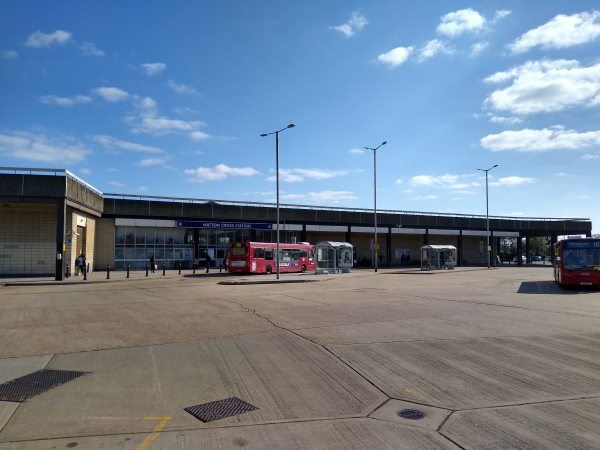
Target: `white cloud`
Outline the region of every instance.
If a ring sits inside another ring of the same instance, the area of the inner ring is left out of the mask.
[[[413,176],[411,179],[411,184],[415,186],[426,186],[443,185],[454,184],[458,181],[459,177],[458,175],[444,174],[439,176],[427,175],[423,175]]]
[[[164,166],[167,162],[168,161],[164,158],[148,158],[140,160],[137,164],[141,167],[160,166]]]
[[[16,59],[18,56],[18,52],[17,52],[13,50],[6,49],[4,50],[3,50],[1,54],[4,59]]]
[[[396,179],[395,184],[399,185],[403,183],[403,180],[401,179]]]
[[[38,30],[28,37],[26,41],[25,40],[25,45],[30,47],[39,48],[49,47],[55,45],[63,45],[71,40],[72,34],[69,32],[62,30],[57,30],[52,33],[47,34],[42,32]]]
[[[197,94],[198,92],[194,87],[184,84],[175,82],[174,80],[170,79],[169,79],[167,83],[167,86],[175,92],[179,94]]]
[[[567,176],[567,173],[563,172],[559,172],[554,174],[557,176]]]
[[[53,95],[45,95],[39,98],[40,103],[51,104],[59,106],[72,106],[78,104],[84,104],[92,102],[92,97],[81,95],[77,95],[69,97],[60,97]]]
[[[380,63],[388,65],[392,67],[396,67],[400,65],[405,62],[413,51],[413,47],[397,47],[392,49],[387,52],[378,55],[377,59]]]
[[[109,181],[109,185],[114,186],[112,187],[116,187],[123,188],[127,186],[127,185],[119,181],[113,180],[111,181]]]
[[[141,65],[142,69],[145,71],[147,76],[153,76],[158,74],[162,72],[167,68],[166,64],[157,62],[155,63],[146,63]]]
[[[153,134],[157,135],[166,134],[174,132],[191,132],[196,131],[196,129],[205,123],[201,121],[188,121],[180,119],[172,119],[170,118],[150,115],[148,116],[142,116],[139,121],[134,127],[134,131],[139,132]]]
[[[507,177],[500,177],[497,181],[493,181],[488,184],[491,186],[513,186],[533,183],[535,180],[532,178],[516,176],[509,176]]]
[[[496,151],[503,151],[514,150],[522,152],[539,152],[563,149],[578,149],[587,148],[600,145],[600,130],[585,132],[578,132],[574,130],[568,130],[561,126],[556,126],[551,128],[537,129],[526,129],[511,131],[504,131],[500,133],[488,135],[481,139],[481,146],[489,150]]]
[[[92,170],[88,168],[83,168],[78,171],[80,172],[84,175],[90,175],[92,172]]]
[[[340,32],[342,34],[347,38],[352,36],[363,29],[368,23],[368,20],[358,11],[353,11],[351,17],[346,23],[336,26],[331,26],[330,29]]]
[[[469,56],[470,55],[471,57],[475,57],[482,53],[489,45],[489,42],[485,41],[480,41],[482,42],[477,42],[471,45]]]
[[[498,72],[483,79],[488,83],[500,83],[510,81],[511,83],[508,87],[496,90],[489,95],[485,101],[486,105],[494,109],[524,115],[545,112],[551,112],[563,110],[578,105],[600,105],[600,64],[582,68],[577,60],[544,60],[542,61],[529,61],[522,65],[503,72]]]
[[[365,153],[366,152],[362,149],[357,148],[353,148],[348,152],[352,155],[360,155]]]
[[[536,46],[559,49],[587,43],[596,39],[600,34],[600,11],[594,11],[592,12],[585,12],[568,15],[559,14],[548,22],[534,29],[528,31],[508,45],[509,50],[516,54],[525,52]]]
[[[139,186],[136,190],[139,192],[146,192],[150,189],[146,186]]]
[[[191,176],[190,181],[212,181],[223,180],[231,176],[251,176],[260,174],[257,170],[251,167],[239,167],[241,168],[231,167],[222,163],[212,167],[198,167],[194,169],[188,169],[184,170],[184,174]]]
[[[306,178],[319,181],[336,177],[346,175],[350,172],[346,170],[313,169],[294,168],[294,169],[279,169],[280,180],[286,182],[300,182],[305,180]],[[271,176],[266,179],[269,181],[275,181],[275,176]]]
[[[595,160],[600,159],[600,154],[591,154],[587,153],[582,156],[582,159],[587,160]]]
[[[490,114],[488,117],[490,122],[496,124],[504,124],[513,125],[518,124],[523,122],[523,119],[522,119],[518,117],[510,117],[498,116]]]
[[[353,192],[347,191],[324,190],[322,191],[315,191],[301,194],[287,193],[281,195],[282,200],[303,201],[311,203],[328,204],[337,204],[355,201],[357,198]]]
[[[209,134],[202,131],[194,131],[190,133],[189,132],[189,137],[193,140],[198,142],[206,140],[210,138],[211,137]]]
[[[428,195],[425,195],[413,197],[412,200],[422,201],[427,200],[433,200],[438,198],[438,195],[432,194]]]
[[[486,21],[484,17],[478,12],[470,8],[468,8],[445,14],[447,15],[442,16],[441,21],[437,28],[438,33],[451,37],[455,37],[467,32],[469,33],[478,32],[484,28]]]
[[[88,56],[93,56],[100,57],[105,56],[105,52],[97,47],[95,43],[86,41],[79,45],[83,55]]]
[[[439,54],[443,54],[450,55],[454,54],[455,50],[444,41],[438,39],[434,39],[427,42],[419,51],[418,61],[422,62]]]
[[[513,12],[510,10],[496,10],[494,15],[493,22],[497,22],[497,21],[502,19],[510,15]]]
[[[111,102],[116,102],[124,100],[128,98],[129,94],[125,91],[119,88],[113,87],[100,87],[92,90],[92,93],[101,97],[106,101]]]
[[[139,144],[127,141],[119,140],[107,135],[94,135],[90,138],[94,141],[100,144],[105,148],[111,150],[123,150],[138,153],[161,154],[166,153],[161,148]]]
[[[84,160],[90,152],[86,147],[70,137],[64,137],[50,138],[42,134],[38,134],[22,131],[17,131],[7,134],[0,134],[0,156],[4,158],[9,158],[62,165],[73,164]]]

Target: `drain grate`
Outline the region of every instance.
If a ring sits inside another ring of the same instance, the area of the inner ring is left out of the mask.
[[[87,372],[43,369],[12,380],[0,385],[0,401],[23,402],[30,398],[82,376],[87,374]]]
[[[226,399],[203,404],[184,408],[184,410],[199,420],[205,423],[220,419],[237,415],[257,409],[256,407],[236,397],[232,397]]]
[[[419,420],[423,419],[426,415],[426,413],[422,411],[413,409],[404,409],[400,411],[399,410],[398,415],[399,417],[410,420]]]

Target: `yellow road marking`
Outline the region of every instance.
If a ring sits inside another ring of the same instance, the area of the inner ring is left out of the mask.
[[[419,392],[412,388],[405,388],[404,391],[410,395],[422,401],[427,401],[427,398],[420,394]]]
[[[159,422],[155,427],[152,434],[148,435],[138,448],[138,450],[146,450],[151,443],[158,437],[160,433],[163,429],[168,421],[173,418],[170,416],[147,416],[143,418],[146,420],[158,420]]]

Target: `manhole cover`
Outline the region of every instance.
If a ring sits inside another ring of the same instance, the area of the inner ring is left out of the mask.
[[[30,398],[82,376],[87,374],[87,372],[57,370],[43,369],[1,384],[0,385],[0,401],[23,402]]]
[[[419,420],[423,419],[426,415],[426,413],[422,411],[413,409],[404,409],[400,411],[399,410],[398,415],[399,417],[410,420]]]
[[[205,423],[220,419],[237,415],[257,409],[256,407],[236,397],[232,397],[226,399],[203,404],[184,408],[184,410],[199,420]]]

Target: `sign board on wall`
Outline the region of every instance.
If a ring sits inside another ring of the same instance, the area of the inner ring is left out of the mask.
[[[273,224],[267,223],[258,223],[236,222],[201,221],[177,221],[176,224],[178,228],[191,228],[214,229],[248,229],[269,230],[273,230]]]
[[[87,218],[82,216],[76,215],[76,222],[78,227],[86,227]]]

